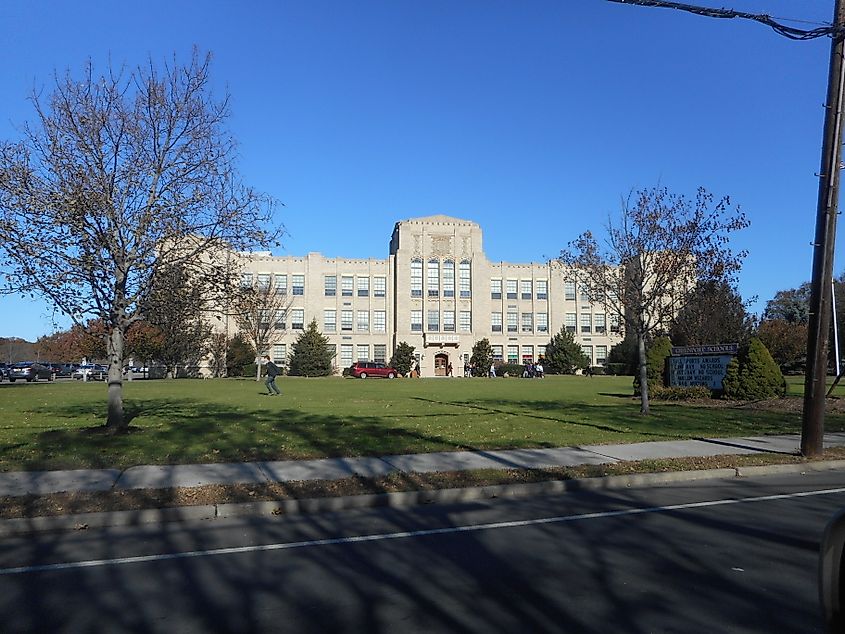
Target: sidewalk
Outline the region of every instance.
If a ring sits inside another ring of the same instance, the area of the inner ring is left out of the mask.
[[[526,449],[491,451],[467,451],[350,458],[336,458],[312,460],[216,464],[135,466],[125,470],[113,469],[0,473],[0,496],[43,495],[64,492],[90,492],[141,489],[162,489],[227,484],[262,484],[309,480],[335,480],[353,476],[374,477],[397,473],[424,473],[481,469],[536,469],[585,465],[596,465],[639,460],[768,453],[797,454],[801,438],[797,435],[704,439],[541,449]],[[845,433],[831,433],[824,436],[825,447],[845,446]]]

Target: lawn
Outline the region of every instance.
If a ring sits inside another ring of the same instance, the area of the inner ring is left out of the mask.
[[[790,379],[790,396],[776,407],[698,404],[652,403],[652,416],[640,417],[638,401],[631,396],[631,377],[584,377],[564,376],[535,380],[513,379],[478,379],[360,380],[337,378],[312,379],[285,377],[277,381],[283,393],[280,397],[263,396],[264,384],[245,379],[134,381],[124,385],[124,401],[131,433],[115,436],[103,433],[106,390],[102,383],[0,384],[0,470],[124,467],[140,464],[200,463],[374,455],[455,450],[567,446],[713,436],[757,435],[800,431],[801,379]],[[837,410],[826,417],[826,430],[845,430],[845,414]]]

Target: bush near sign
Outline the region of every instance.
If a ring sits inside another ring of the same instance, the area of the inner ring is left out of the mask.
[[[673,347],[668,361],[669,365],[669,385],[673,387],[705,386],[713,390],[723,390],[722,382],[726,373],[726,368],[738,350],[738,344],[712,345]]]

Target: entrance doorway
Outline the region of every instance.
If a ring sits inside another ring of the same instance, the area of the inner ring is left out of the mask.
[[[446,376],[447,372],[448,360],[448,354],[444,353],[439,353],[435,355],[434,362],[434,371],[435,376]]]

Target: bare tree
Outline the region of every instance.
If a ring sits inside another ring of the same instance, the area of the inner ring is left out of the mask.
[[[252,345],[259,356],[267,354],[271,345],[286,332],[290,318],[289,309],[292,304],[292,299],[284,289],[260,283],[256,285],[233,285],[234,290],[230,300],[231,314],[246,341]],[[256,380],[260,380],[260,365],[257,361]]]
[[[667,331],[674,317],[692,298],[698,282],[734,282],[746,252],[733,253],[728,244],[729,234],[750,225],[745,216],[724,197],[716,201],[713,195],[701,187],[693,200],[669,192],[666,188],[659,187],[631,193],[623,202],[618,217],[607,220],[605,242],[601,246],[591,232],[584,233],[561,253],[560,261],[569,267],[573,277],[593,304],[603,305],[621,330],[633,333],[637,340],[642,414],[649,414],[646,347],[646,340],[657,333]]]
[[[6,292],[28,292],[41,295],[78,323],[93,316],[105,324],[109,365],[107,428],[117,431],[124,429],[121,370],[124,357],[124,338],[129,326],[142,317],[141,309],[156,271],[166,265],[183,265],[199,284],[220,280],[219,252],[226,249],[245,250],[274,245],[282,227],[273,223],[273,200],[243,185],[236,169],[236,145],[225,126],[229,113],[228,95],[216,100],[212,93],[209,72],[210,57],[194,52],[188,64],[180,65],[175,59],[160,66],[151,62],[133,70],[109,68],[99,76],[89,61],[79,81],[67,74],[55,77],[55,87],[48,98],[32,95],[38,121],[23,128],[22,141],[0,143],[0,248]]]

